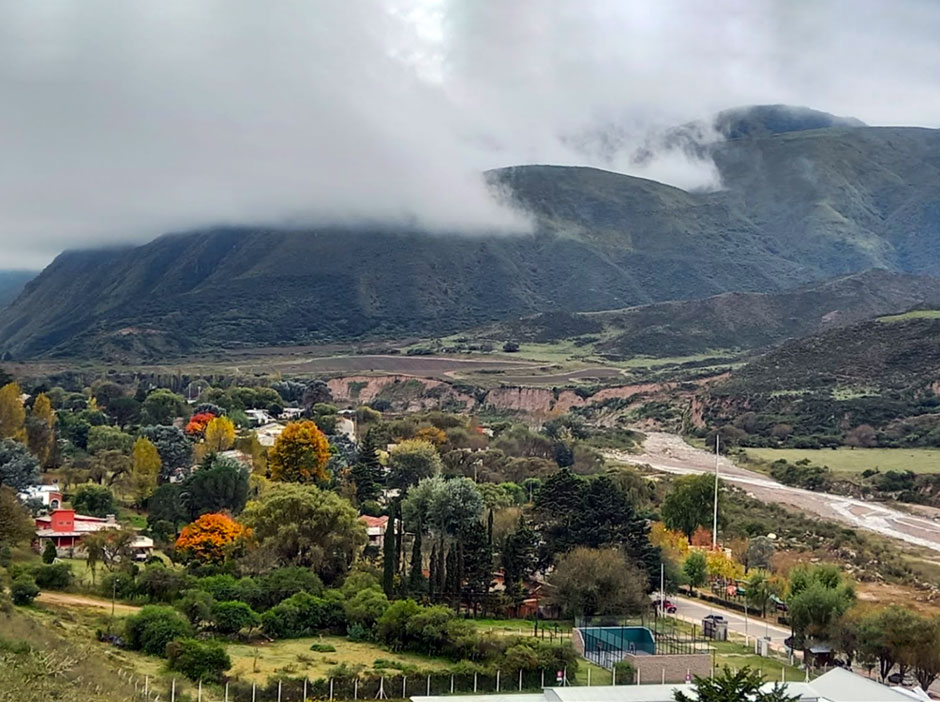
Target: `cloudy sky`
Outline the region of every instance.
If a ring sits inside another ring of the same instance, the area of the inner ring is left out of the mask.
[[[800,104],[881,124],[940,126],[940,3],[929,0],[656,0],[253,0],[163,0],[154,3],[119,0],[0,0],[0,268],[40,267],[65,248],[147,240],[163,232],[225,223],[288,224],[395,222],[455,232],[525,229],[525,220],[491,200],[480,182],[481,169],[521,163],[590,163],[693,188],[713,182],[712,168],[665,153],[639,169],[620,154],[592,155],[571,146],[594,128],[613,125],[638,143],[652,130],[704,117],[727,107],[759,103]]]

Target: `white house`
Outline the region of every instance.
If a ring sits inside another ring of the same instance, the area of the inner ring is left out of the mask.
[[[24,502],[31,501],[38,501],[45,507],[51,509],[58,509],[62,503],[62,493],[57,483],[49,485],[36,485],[30,486],[18,494],[20,500]]]

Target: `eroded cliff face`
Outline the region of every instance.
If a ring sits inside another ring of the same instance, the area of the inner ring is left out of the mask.
[[[335,401],[340,403],[359,404],[366,404],[384,400],[393,408],[400,411],[416,411],[436,409],[442,409],[450,411],[470,411],[476,406],[476,399],[470,395],[458,391],[448,383],[437,380],[404,375],[371,376],[358,375],[334,378],[326,381]]]

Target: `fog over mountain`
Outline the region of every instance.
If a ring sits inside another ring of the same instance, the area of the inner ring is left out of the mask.
[[[616,0],[383,0],[251,2],[233,1],[130,3],[119,0],[41,3],[0,0],[0,268],[41,267],[64,248],[143,242],[163,232],[228,224],[274,226],[359,225],[419,228],[465,234],[528,231],[530,218],[491,197],[480,174],[488,168],[529,163],[592,165],[659,180],[688,190],[721,188],[716,165],[693,149],[679,148],[669,137],[669,128],[703,119],[697,138],[705,143],[723,138],[708,118],[729,106],[780,103],[806,105],[873,124],[940,125],[940,92],[933,89],[940,70],[940,5],[922,0],[891,3],[857,0],[804,3],[762,1],[624,3]]]

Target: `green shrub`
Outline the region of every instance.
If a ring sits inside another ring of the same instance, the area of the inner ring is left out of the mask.
[[[270,608],[299,592],[304,592],[318,596],[323,593],[323,582],[311,569],[295,566],[277,569],[261,578],[258,585],[260,591],[257,606],[262,609]]]
[[[14,580],[11,587],[11,597],[14,604],[22,606],[31,604],[38,595],[40,590],[33,578],[26,575],[21,575]]]
[[[137,582],[131,574],[122,572],[107,573],[99,582],[98,589],[101,595],[109,598],[113,596],[119,599],[133,599],[137,594]]]
[[[36,583],[40,588],[56,590],[62,590],[68,588],[72,583],[73,577],[70,564],[66,563],[57,563],[55,564],[46,564],[34,567],[32,573]]]
[[[215,601],[209,593],[198,589],[191,589],[182,593],[182,597],[176,602],[176,608],[183,613],[194,627],[198,626],[203,622],[211,621],[212,611]]]
[[[330,652],[335,652],[336,648],[332,644],[322,643],[314,643],[310,646],[310,650],[312,651],[324,653]]]
[[[102,518],[106,516],[117,512],[117,507],[112,492],[106,487],[98,485],[84,485],[79,487],[71,501],[72,507],[79,513]]]
[[[262,629],[266,635],[276,638],[292,638],[312,634],[328,625],[328,614],[330,609],[328,601],[323,598],[315,597],[303,591],[288,598],[266,612],[261,617]]]
[[[216,642],[205,642],[190,638],[175,639],[166,645],[165,650],[169,668],[182,673],[194,681],[221,682],[225,673],[231,666],[230,658],[222,645]]]
[[[13,551],[11,546],[7,545],[2,545],[0,548],[0,567],[8,568],[12,562],[13,555]]]
[[[620,661],[614,664],[614,670],[616,675],[616,679],[622,684],[629,683],[633,681],[635,677],[635,668],[629,661]]]
[[[217,602],[212,608],[212,621],[214,629],[223,634],[235,634],[245,628],[250,629],[259,625],[260,619],[257,613],[245,602],[237,601]]]
[[[374,637],[371,629],[367,628],[359,623],[352,623],[347,628],[347,638],[351,641],[358,642],[371,641]]]
[[[174,639],[190,637],[192,633],[191,627],[187,620],[173,608],[165,606],[150,605],[141,609],[139,613],[128,618],[125,627],[125,636],[129,649],[140,650],[153,655],[165,655],[167,644]]]
[[[41,557],[44,564],[52,564],[55,560],[57,556],[57,550],[54,543],[51,539],[46,541]]]
[[[136,590],[139,594],[146,595],[151,602],[172,602],[179,598],[180,593],[188,588],[191,583],[191,578],[183,572],[167,567],[161,563],[148,566],[138,577]]]

